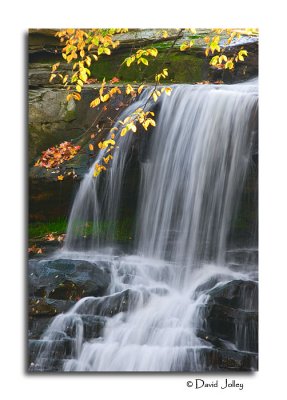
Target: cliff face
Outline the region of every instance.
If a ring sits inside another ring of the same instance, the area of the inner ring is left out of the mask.
[[[107,110],[103,104],[95,108],[90,108],[90,103],[96,96],[101,80],[105,77],[107,82],[115,76],[119,78],[121,83],[132,82],[135,87],[143,80],[152,80],[155,74],[165,66],[169,69],[169,75],[165,82],[169,84],[178,83],[193,83],[203,81],[223,81],[227,83],[232,83],[248,79],[257,75],[258,42],[256,38],[243,37],[241,41],[227,49],[227,53],[232,54],[243,46],[248,50],[248,56],[245,63],[239,64],[233,73],[227,70],[216,70],[211,66],[203,51],[204,43],[203,37],[210,32],[206,29],[199,29],[193,38],[194,46],[186,52],[180,52],[179,45],[188,38],[182,35],[172,50],[167,55],[167,50],[171,47],[178,34],[177,30],[168,30],[168,38],[162,38],[157,30],[134,30],[119,37],[121,44],[111,55],[102,57],[92,69],[93,83],[85,87],[82,92],[82,100],[78,102],[66,100],[67,92],[56,79],[50,84],[49,79],[52,65],[61,60],[61,45],[55,35],[56,30],[46,29],[30,29],[28,39],[29,58],[28,71],[29,92],[28,101],[28,152],[30,187],[30,216],[32,221],[46,220],[68,215],[71,201],[79,181],[94,160],[94,155],[88,150],[88,144],[92,133],[96,134],[95,144],[103,138],[111,127],[111,123],[128,104],[131,96],[121,95],[117,96],[109,101]],[[76,172],[72,179],[57,183],[57,175],[54,171],[38,168],[33,166],[43,150],[67,140],[82,146],[82,150],[72,161],[64,164],[62,169]],[[159,50],[158,57],[147,66],[143,66],[141,72],[133,65],[129,68],[120,67],[121,62],[132,50],[146,45],[155,47]],[[63,63],[60,67],[67,71],[70,67]],[[132,175],[131,180],[136,179]]]
[[[121,43],[120,47],[113,52],[111,56],[103,56],[92,69],[92,74],[95,84],[88,85],[83,94],[83,100],[76,105],[74,101],[67,103],[65,91],[57,80],[49,84],[49,78],[52,64],[62,60],[61,49],[62,45],[54,35],[57,30],[47,29],[30,29],[28,38],[29,58],[28,72],[29,84],[29,119],[29,161],[32,165],[35,158],[48,147],[65,140],[74,139],[84,132],[97,118],[102,108],[90,109],[89,104],[94,97],[97,81],[100,82],[105,77],[107,82],[115,76],[119,78],[121,82],[147,81],[152,80],[155,74],[162,69],[163,63],[169,70],[169,77],[164,81],[168,84],[177,83],[194,83],[204,80],[213,81],[222,80],[227,83],[231,83],[248,79],[256,75],[258,68],[257,63],[258,43],[257,38],[244,37],[235,45],[228,46],[227,55],[232,54],[243,46],[248,50],[249,55],[244,63],[238,64],[234,73],[227,70],[216,70],[211,66],[203,51],[204,44],[203,37],[210,32],[206,29],[199,29],[193,38],[194,46],[186,52],[181,52],[178,47],[187,37],[180,35],[178,42],[167,55],[167,51],[172,45],[174,40],[178,34],[177,30],[168,29],[168,37],[162,38],[159,30],[135,30],[119,36]],[[140,72],[133,64],[130,68],[121,67],[122,60],[131,53],[132,45],[134,49],[146,45],[156,47],[159,51],[158,56],[148,67],[144,66]],[[64,64],[60,67],[66,72],[70,67]],[[110,116],[105,114],[105,118]]]

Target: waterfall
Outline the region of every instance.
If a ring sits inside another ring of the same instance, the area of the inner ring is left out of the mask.
[[[167,257],[178,263],[183,263],[194,266],[209,258],[223,264],[227,237],[240,197],[250,159],[252,142],[252,133],[250,127],[257,102],[256,90],[254,86],[237,85],[231,86],[191,87],[187,85],[174,87],[172,98],[163,98],[161,110],[158,120],[158,127],[152,138],[150,145],[150,159],[143,168],[140,211],[137,225],[138,229],[138,249],[142,254],[159,258]]]
[[[71,212],[64,251],[58,257],[90,260],[99,264],[104,260],[109,263],[112,279],[105,297],[82,297],[71,310],[56,317],[43,335],[43,341],[36,362],[40,370],[50,369],[50,356],[55,353],[55,339],[59,333],[66,338],[72,327],[73,350],[69,359],[63,359],[62,369],[68,371],[200,371],[208,369],[207,353],[214,348],[210,343],[199,336],[198,332],[205,324],[202,308],[208,304],[212,290],[218,290],[230,281],[256,281],[253,263],[248,270],[234,267],[225,257],[229,253],[228,238],[238,209],[245,180],[250,166],[254,136],[254,120],[257,110],[257,81],[242,84],[230,85],[173,85],[171,97],[162,94],[157,103],[156,127],[146,140],[145,155],[140,161],[140,171],[134,242],[132,254],[119,255],[103,251],[106,245],[113,246],[113,234],[117,222],[123,190],[123,183],[129,167],[130,154],[134,141],[134,134],[127,134],[124,138],[116,137],[119,147],[115,152],[109,171],[94,179],[93,165],[82,181]],[[87,315],[103,319],[104,327],[100,336],[89,340],[84,335],[84,322]],[[120,121],[146,103],[151,93],[147,90],[123,112]],[[235,339],[233,343],[226,341],[225,347],[231,351],[248,350],[248,336],[242,341]],[[100,234],[101,221],[108,221],[109,225],[104,234]],[[104,153],[100,151],[96,162],[100,161]],[[147,109],[151,109],[154,103],[148,102]],[[240,324],[235,332],[244,331]]]

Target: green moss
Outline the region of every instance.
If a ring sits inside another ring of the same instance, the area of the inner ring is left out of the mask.
[[[100,238],[104,238],[111,232],[113,232],[116,241],[126,241],[131,239],[131,235],[133,224],[132,218],[126,218],[113,223],[106,221],[101,221],[96,227],[91,223],[87,223],[85,226],[85,235],[90,236],[94,235]],[[50,233],[58,234],[62,234],[66,232],[68,223],[67,219],[59,219],[57,220],[48,222],[34,223],[29,223],[29,239],[43,238],[46,235]],[[77,228],[76,231],[82,233],[82,228],[81,224],[77,224]]]
[[[176,49],[172,50],[168,57],[166,55],[166,51],[164,51],[164,46],[168,47],[171,45],[167,43],[161,43],[154,47],[159,47],[159,53],[157,57],[153,59],[149,59],[149,64],[148,66],[133,64],[129,67],[121,64],[125,58],[129,56],[129,53],[122,53],[114,54],[109,57],[103,57],[91,66],[92,77],[97,78],[100,82],[104,77],[106,81],[110,80],[115,76],[119,78],[122,82],[140,82],[142,81],[153,82],[156,73],[160,72],[165,66],[169,71],[169,77],[163,82],[168,83],[192,83],[204,79],[203,75],[208,68],[208,63],[206,59],[202,57],[198,49],[191,50],[187,52],[181,52]]]
[[[76,109],[68,110],[67,108],[65,115],[63,119],[65,122],[69,122],[75,120],[76,118]]]
[[[53,221],[49,222],[45,222],[37,223],[39,222],[31,223],[29,225],[29,239],[37,238],[41,238],[50,233],[54,233],[59,234],[65,233],[67,228],[67,219],[60,219]]]

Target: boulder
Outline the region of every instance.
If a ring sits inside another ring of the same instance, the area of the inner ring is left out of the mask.
[[[253,311],[257,312],[258,308],[258,283],[253,281],[235,280],[221,286],[220,286],[210,291],[209,294],[210,298],[208,304],[214,304],[226,306],[230,308],[236,309],[240,309],[246,311]]]
[[[29,317],[52,317],[60,313],[65,312],[71,308],[75,303],[74,301],[66,300],[57,300],[45,298],[29,298]]]
[[[256,354],[245,352],[240,351],[228,350],[205,348],[197,349],[191,349],[187,351],[187,356],[185,365],[183,367],[183,371],[195,371],[197,370],[201,372],[208,371],[216,372],[217,371],[254,371],[258,369],[258,358]],[[194,365],[197,366],[194,369]]]
[[[133,309],[136,304],[137,306],[140,300],[144,305],[148,300],[150,294],[146,291],[138,291],[127,289],[126,290],[107,296],[95,299],[88,299],[84,302],[81,303],[77,309],[77,312],[81,314],[87,314],[101,316],[111,317],[121,312],[125,312]]]
[[[247,351],[256,353],[258,349],[258,286],[257,282],[249,281],[235,280],[213,289],[209,293],[210,297],[206,305],[200,311],[201,315],[202,325],[198,331],[198,336],[213,345],[213,347],[218,349],[234,347],[240,351]]]
[[[102,296],[106,291],[110,283],[110,268],[108,263],[103,262],[98,265],[84,260],[77,260],[60,259],[56,260],[30,260],[29,265],[29,290],[30,296],[44,296],[50,299],[67,300],[77,300],[83,297],[92,296]]]

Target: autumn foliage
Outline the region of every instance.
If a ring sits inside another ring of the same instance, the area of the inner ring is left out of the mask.
[[[48,169],[54,168],[58,167],[65,161],[71,160],[77,154],[81,147],[79,146],[75,146],[70,142],[66,141],[57,146],[54,146],[42,152],[42,154],[35,164],[35,166],[39,166]]]
[[[124,92],[128,96],[134,98],[140,95],[147,83],[141,81],[136,89],[130,82],[119,87],[119,80],[116,76],[108,82],[104,79],[100,82],[95,78],[91,76],[91,65],[103,57],[111,56],[113,50],[120,46],[120,41],[116,39],[118,34],[126,33],[129,29],[123,28],[110,28],[108,29],[63,29],[57,32],[56,36],[64,46],[62,50],[62,56],[65,62],[71,66],[70,70],[65,69],[64,73],[60,71],[60,61],[53,65],[50,77],[50,83],[56,76],[67,90],[67,101],[80,101],[83,87],[93,81],[100,84],[95,97],[90,103],[90,108],[96,108],[102,103],[107,103],[115,96]],[[234,70],[236,64],[243,61],[248,55],[248,51],[242,48],[231,56],[225,54],[229,45],[240,38],[242,34],[249,35],[258,34],[258,30],[254,28],[240,29],[224,29],[216,28],[211,30],[209,36],[204,36],[205,50],[205,56],[210,58],[209,63],[213,68]],[[137,110],[123,121],[119,121],[120,128],[112,128],[104,141],[98,142],[98,147],[103,153],[102,162],[95,164],[94,176],[96,177],[99,173],[106,170],[108,164],[113,158],[112,153],[116,146],[116,142],[130,131],[135,133],[140,125],[146,130],[151,126],[156,126],[156,118],[152,111],[145,112],[145,106]],[[57,167],[65,161],[72,159],[80,151],[80,146],[74,146],[68,141],[45,151],[35,165],[49,169]],[[150,61],[158,56],[158,50],[153,47],[145,47],[135,50],[131,50],[131,54],[123,60],[121,67],[129,67],[133,64],[144,67],[149,65]],[[163,65],[162,69],[155,74],[153,90],[151,90],[149,100],[156,102],[162,94],[170,96],[173,88],[159,86],[169,75],[168,69]],[[171,46],[172,47],[185,33],[188,40],[183,40],[179,48],[181,52],[187,51],[195,44],[191,36],[197,33],[195,28],[177,29],[178,34]],[[167,38],[169,33],[165,30],[157,30],[162,38]],[[96,147],[90,142],[89,151],[96,151]],[[58,180],[64,179],[64,175],[59,175]],[[221,40],[224,33],[225,41]]]

